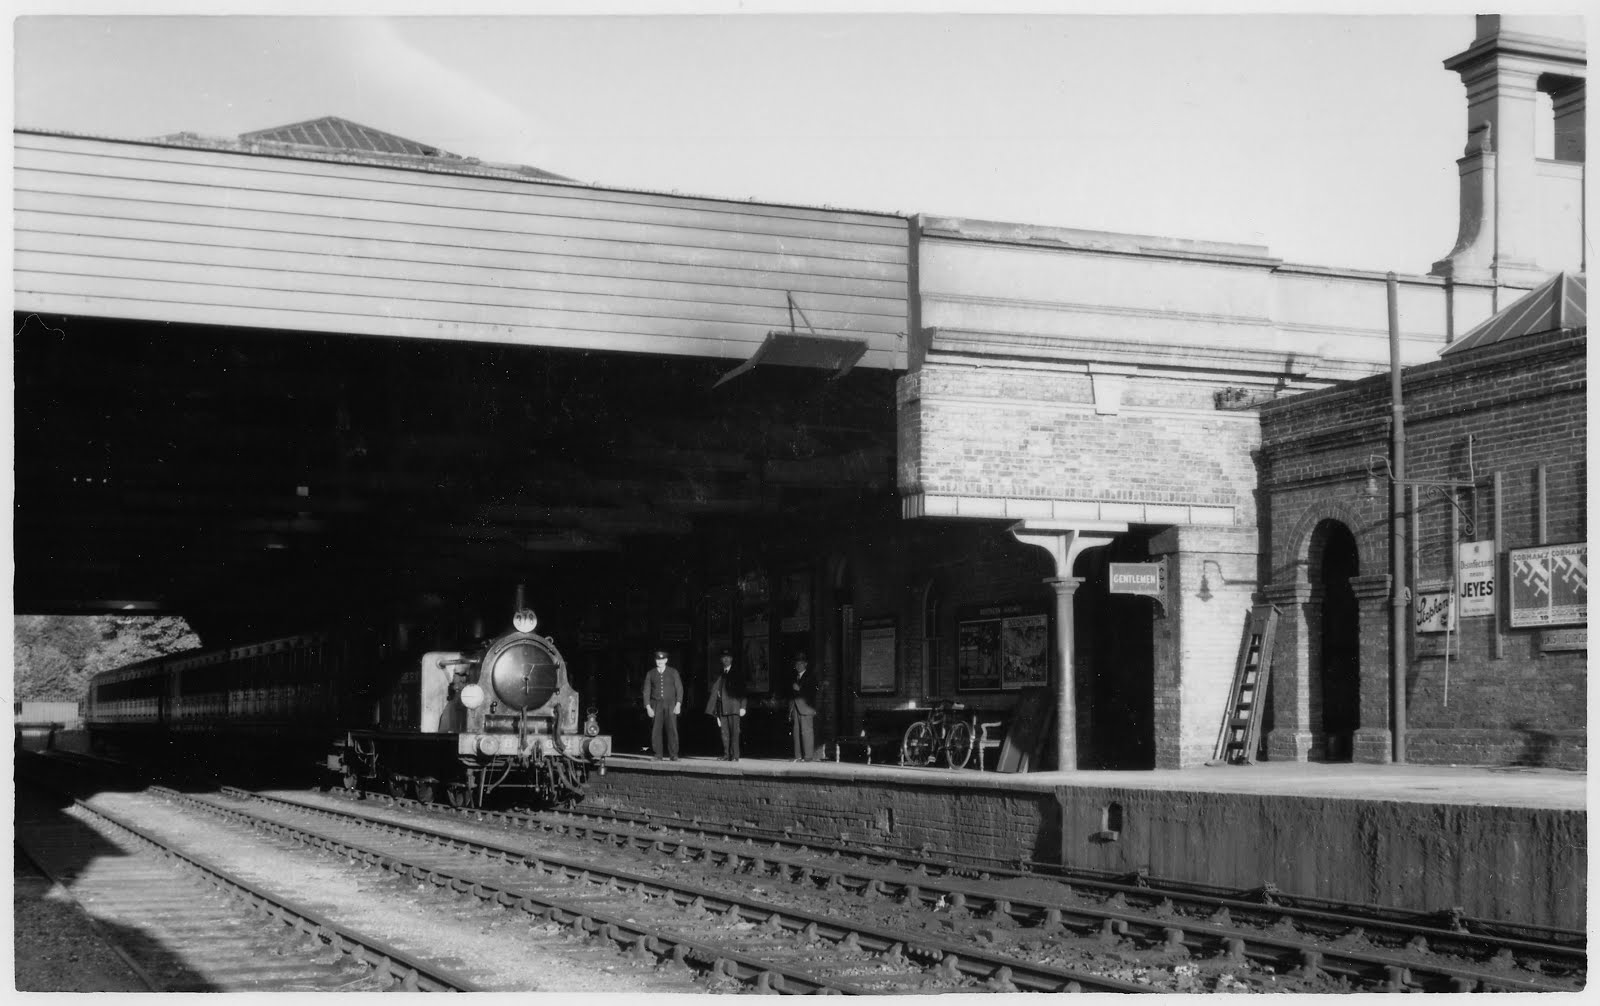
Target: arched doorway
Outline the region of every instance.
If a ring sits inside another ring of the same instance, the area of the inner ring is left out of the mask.
[[[1074,598],[1075,659],[1079,718],[1079,765],[1083,768],[1118,769],[1152,769],[1155,760],[1153,611],[1150,597],[1109,593],[1109,563],[1149,561],[1148,540],[1144,536],[1121,536],[1108,545],[1087,550],[1076,561],[1073,574],[1084,579]]]
[[[1318,665],[1313,696],[1320,694],[1320,723],[1313,723],[1323,736],[1323,758],[1328,761],[1352,761],[1354,732],[1359,728],[1360,632],[1358,603],[1349,580],[1360,574],[1358,549],[1352,532],[1342,523],[1330,520],[1319,523],[1313,532],[1310,550],[1312,581],[1320,594],[1320,639],[1317,646]]]

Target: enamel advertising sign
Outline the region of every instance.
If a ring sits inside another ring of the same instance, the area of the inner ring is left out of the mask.
[[[1509,554],[1510,592],[1510,624],[1513,628],[1587,624],[1587,542],[1547,545],[1511,550]]]

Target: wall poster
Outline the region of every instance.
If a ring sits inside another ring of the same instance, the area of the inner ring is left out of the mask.
[[[708,637],[726,637],[732,634],[733,590],[730,586],[713,587],[708,593],[706,601],[706,632]]]
[[[957,687],[959,691],[1010,690],[1047,685],[1049,678],[1049,616],[1041,613],[1024,613],[1020,604],[979,610],[976,617],[958,622],[957,647]]]
[[[1000,619],[989,619],[978,621],[965,621],[958,624],[957,655],[957,688],[961,691],[998,689],[1000,685]]]
[[[745,637],[742,647],[742,661],[743,679],[747,693],[754,695],[768,693],[771,689],[769,643],[766,634],[756,637]]]
[[[1048,616],[1039,614],[1005,619],[1001,621],[1001,688],[1010,689],[1047,685],[1049,676]]]
[[[893,693],[896,689],[897,676],[896,671],[896,628],[892,619],[863,620],[859,636],[858,653],[859,693]]]
[[[1509,551],[1510,593],[1510,624],[1512,628],[1583,624],[1587,622],[1587,542],[1514,549]]]
[[[738,584],[741,638],[741,664],[749,694],[763,694],[770,691],[770,627],[768,582],[765,572],[757,570],[742,575]]]
[[[779,603],[780,633],[807,632],[811,629],[811,577],[808,571],[798,571],[785,574],[782,578]]]

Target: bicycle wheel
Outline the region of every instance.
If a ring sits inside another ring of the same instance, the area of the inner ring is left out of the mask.
[[[901,765],[927,765],[932,763],[936,755],[931,727],[925,722],[920,721],[910,725],[904,735],[901,751]]]
[[[964,768],[972,756],[974,744],[974,737],[971,725],[965,722],[957,722],[951,726],[946,742],[945,752],[949,766],[956,769]]]

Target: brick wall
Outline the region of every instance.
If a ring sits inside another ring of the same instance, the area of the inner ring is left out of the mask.
[[[1496,615],[1462,619],[1451,643],[1447,679],[1442,637],[1425,638],[1407,624],[1407,760],[1443,763],[1527,763],[1583,767],[1586,748],[1586,650],[1550,650],[1544,630],[1509,627],[1505,557],[1510,548],[1586,540],[1586,335],[1552,335],[1517,340],[1408,369],[1403,380],[1408,479],[1468,481],[1470,457],[1478,488],[1454,492],[1465,519],[1447,501],[1420,490],[1406,549],[1408,580],[1416,588],[1446,590],[1454,579],[1454,542],[1466,539],[1467,519],[1477,522],[1472,539],[1495,539],[1499,562]],[[1387,484],[1380,479],[1377,499],[1365,495],[1368,458],[1389,455],[1389,378],[1382,376],[1273,403],[1262,408],[1262,487],[1268,503],[1264,524],[1274,585],[1309,579],[1310,539],[1317,522],[1330,518],[1346,524],[1356,537],[1362,576],[1390,572]],[[1388,652],[1387,600],[1363,607],[1363,663]],[[1280,651],[1281,673],[1315,675],[1315,655]],[[1369,692],[1389,674],[1363,667],[1363,687]],[[1362,694],[1362,704],[1388,709],[1387,698]]]
[[[1009,498],[1193,504],[1236,507],[1236,523],[1253,523],[1255,471],[1251,456],[1260,433],[1250,414],[1217,411],[1211,396],[1221,385],[1130,376],[1124,383],[1115,413],[1097,412],[1093,381],[1084,373],[930,364],[902,379],[899,394],[899,480],[901,491]],[[1111,407],[1102,393],[1101,408]]]
[[[1203,764],[1213,757],[1236,667],[1246,622],[1258,588],[1258,533],[1253,529],[1192,528],[1172,528],[1152,540],[1151,554],[1168,556],[1170,611],[1158,621],[1155,694],[1157,768],[1176,768]]]

